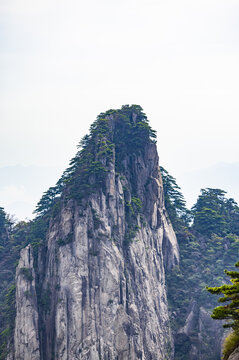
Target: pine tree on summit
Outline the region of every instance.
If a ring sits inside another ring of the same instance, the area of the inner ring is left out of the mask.
[[[182,226],[188,225],[190,222],[190,211],[186,207],[186,202],[181,192],[181,188],[178,185],[175,178],[169,174],[167,170],[160,165],[160,170],[162,178],[163,184],[164,197],[165,205],[167,212],[175,230],[178,230]]]

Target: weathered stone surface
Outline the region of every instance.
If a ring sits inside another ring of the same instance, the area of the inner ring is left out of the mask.
[[[125,197],[123,187],[130,189],[130,182],[115,175],[114,165],[109,171],[105,193],[101,191],[91,196],[85,209],[71,205],[63,207],[58,223],[53,223],[49,233],[45,279],[43,285],[44,289],[53,289],[50,315],[45,316],[47,345],[44,358],[48,358],[46,353],[53,352],[56,359],[162,359],[172,359],[173,347],[169,323],[165,285],[163,243],[165,242],[167,249],[165,256],[167,266],[172,266],[178,262],[178,249],[175,235],[165,213],[162,196],[162,187],[159,174],[156,147],[154,146],[148,150],[147,159],[135,158],[130,163],[136,173],[132,175],[136,179],[137,195],[142,199],[144,219],[137,218],[138,229],[135,237],[130,244],[125,245],[126,229]],[[72,242],[64,246],[58,246],[57,241],[61,238],[66,238],[71,234]],[[54,328],[47,325],[54,323]],[[147,181],[150,185],[145,189]],[[97,217],[97,225],[94,223]]]
[[[7,355],[6,360],[14,360],[14,350],[10,350],[10,351]]]
[[[116,175],[114,159],[107,167],[108,173],[104,186],[91,194],[80,203],[73,200],[62,199],[61,207],[57,216],[51,220],[45,248],[39,253],[37,269],[38,275],[38,297],[42,300],[38,310],[35,293],[35,276],[32,264],[31,246],[22,251],[17,273],[17,318],[15,336],[15,355],[16,359],[103,360],[124,360],[128,359],[157,360],[173,359],[173,342],[170,329],[165,282],[165,271],[179,262],[179,256],[176,238],[164,207],[162,185],[159,169],[156,145],[149,142],[142,151],[135,154],[129,154],[123,162],[123,172]],[[142,205],[141,211],[129,210],[133,200],[141,199]],[[21,267],[30,268],[33,278],[30,282],[20,272]],[[37,327],[38,318],[41,325],[40,334]],[[21,322],[25,324],[23,334],[20,327]],[[41,338],[39,354],[38,338]],[[27,290],[32,295],[28,299]]]
[[[35,285],[35,273],[33,265],[33,254],[31,245],[28,245],[27,247],[21,250],[19,263],[16,272],[16,318],[14,339],[15,355],[15,360],[40,360],[38,326],[38,318],[37,303]]]
[[[216,321],[211,318],[211,313],[199,305],[196,300],[190,305],[187,318],[184,325],[178,332],[175,336],[175,345],[178,352],[182,353],[185,351],[186,356],[185,359],[192,360],[203,360],[207,359],[220,360],[221,358],[221,351],[223,339],[224,330],[221,321]]]
[[[236,348],[233,352],[229,357],[228,360],[239,360],[239,348]]]

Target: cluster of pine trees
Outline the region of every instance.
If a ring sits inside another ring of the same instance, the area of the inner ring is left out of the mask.
[[[51,187],[44,193],[35,210],[36,216],[34,220],[27,222],[22,221],[15,224],[9,222],[9,217],[5,214],[4,209],[0,208],[0,360],[5,359],[13,339],[13,333],[15,313],[15,271],[19,257],[20,250],[30,243],[32,244],[36,262],[38,249],[42,246],[46,238],[46,233],[49,226],[50,219],[58,215],[62,201],[72,200],[82,205],[88,194],[92,194],[99,188],[104,188],[105,179],[109,165],[115,159],[118,176],[122,168],[123,159],[131,152],[141,151],[149,143],[155,142],[156,134],[149,124],[147,117],[139,105],[125,105],[121,109],[108,111],[100,114],[90,128],[89,134],[84,137],[79,144],[77,154],[70,162],[69,166],[64,172],[55,186]],[[127,215],[132,225],[128,230],[125,243],[129,246],[136,233],[137,229],[135,218],[141,207],[141,200],[133,195],[131,203],[126,203]],[[58,240],[59,247],[67,243],[62,240]],[[95,223],[99,221],[95,215]],[[65,241],[71,241],[70,237]]]
[[[161,171],[164,187],[165,205],[171,221],[176,232],[180,248],[181,260],[180,268],[176,268],[168,277],[169,298],[172,308],[179,311],[172,326],[177,331],[184,322],[177,319],[185,319],[190,301],[196,298],[200,305],[205,307],[206,302],[212,308],[215,303],[205,292],[206,288],[211,294],[224,295],[217,300],[225,305],[216,306],[212,313],[212,319],[226,320],[223,326],[227,328],[232,328],[232,331],[225,341],[223,352],[224,360],[228,358],[231,353],[239,344],[239,272],[232,269],[232,265],[236,262],[235,266],[239,268],[239,207],[233,198],[227,198],[225,190],[208,188],[202,189],[196,203],[191,210],[187,210],[184,198],[176,181],[162,166]],[[182,360],[185,355],[185,347],[176,349],[176,360]],[[223,272],[230,278],[231,284],[229,284]],[[197,294],[192,297],[192,289]]]
[[[167,277],[169,305],[172,311],[172,328],[175,333],[183,326],[190,304],[196,300],[198,305],[212,309],[216,303],[210,293],[225,295],[218,300],[225,305],[215,307],[212,318],[230,320],[224,326],[233,328],[233,332],[228,341],[224,351],[224,360],[228,357],[230,353],[239,343],[239,272],[233,270],[233,264],[239,265],[239,207],[233,199],[226,197],[226,192],[220,189],[214,189],[210,188],[202,189],[196,203],[191,210],[187,209],[185,200],[175,179],[161,166],[161,172],[164,188],[164,199],[168,215],[176,232],[180,250],[180,265],[175,267]],[[85,195],[94,191],[96,186],[101,186],[104,182],[108,164],[116,156],[116,170],[120,175],[124,157],[133,150],[141,151],[148,142],[155,142],[156,134],[149,125],[147,118],[140,106],[134,105],[130,106],[126,105],[119,110],[110,110],[105,113],[100,114],[90,129],[90,133],[83,138],[79,145],[79,150],[64,173],[55,186],[44,193],[36,208],[36,218],[31,221],[14,224],[1,207],[0,209],[0,360],[5,359],[12,336],[15,313],[15,269],[20,250],[31,242],[35,250],[41,245],[45,238],[50,218],[59,212],[60,198],[67,199],[71,198],[80,203]],[[185,344],[176,343],[175,360],[184,360],[191,343],[196,340],[192,338]],[[128,213],[132,220],[133,214],[138,211],[141,206],[140,199],[132,197],[132,209],[129,205]],[[210,349],[205,347],[205,359],[210,359]],[[112,129],[110,119],[114,115],[114,132]],[[227,284],[227,276],[231,277],[231,284]],[[129,229],[133,234],[137,230]]]
[[[58,208],[60,197],[64,196],[76,200],[80,202],[86,195],[95,191],[97,187],[102,186],[107,172],[107,164],[112,161],[115,152],[116,172],[122,171],[122,160],[130,153],[142,150],[146,143],[151,142],[156,142],[156,132],[150,126],[147,117],[139,105],[124,105],[121,109],[115,110],[108,110],[107,112],[99,114],[96,120],[90,127],[90,132],[80,141],[76,155],[71,160],[69,166],[64,172],[58,181],[55,186],[49,188],[43,195],[36,207],[35,213],[40,216],[45,214],[54,215]],[[114,130],[111,125],[111,121],[112,115],[114,118]],[[68,193],[63,193],[67,187]]]
[[[186,207],[186,203],[175,178],[170,175],[163,167],[160,167],[164,188],[165,205],[171,221],[176,230],[180,229],[183,225],[188,226],[202,234],[208,236],[215,234],[222,236],[231,233],[239,235],[239,207],[233,198],[226,198],[226,191],[219,189],[208,188],[202,189],[195,205],[189,211]]]

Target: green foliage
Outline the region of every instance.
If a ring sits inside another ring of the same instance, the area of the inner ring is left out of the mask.
[[[90,194],[96,191],[100,187],[104,187],[109,165],[113,161],[114,151],[115,149],[116,163],[116,168],[118,172],[123,167],[122,162],[128,154],[143,151],[146,145],[150,142],[155,142],[156,132],[150,127],[146,116],[143,112],[141,107],[137,105],[124,105],[121,109],[108,111],[100,114],[95,122],[91,125],[89,134],[83,137],[78,146],[79,150],[76,155],[70,162],[70,166],[66,169],[56,185],[45,192],[36,207],[35,213],[42,215],[47,214],[48,216],[57,215],[57,206],[59,206],[59,200],[66,192],[66,198],[72,198],[80,202]],[[56,211],[53,215],[53,207]],[[112,118],[114,122],[112,126]]]
[[[180,256],[180,264],[167,273],[167,283],[169,307],[171,314],[171,326],[175,334],[185,323],[191,305],[196,302],[198,307],[202,307],[208,310],[212,310],[217,304],[217,299],[212,297],[205,289],[206,285],[219,287],[226,282],[227,275],[222,271],[226,268],[231,271],[233,270],[233,265],[239,257],[239,244],[237,235],[230,234],[223,237],[214,234],[210,237],[202,236],[186,227],[177,232],[177,239],[179,244]],[[180,338],[176,338],[175,360],[179,360],[187,358],[184,346]],[[195,339],[191,335],[186,340],[189,348],[188,342],[194,344]],[[209,347],[205,359],[214,358],[209,356],[209,352],[214,350]]]
[[[115,122],[115,127],[113,137],[113,143],[115,144],[116,170],[120,172],[123,170],[123,161],[128,154],[132,153],[136,153],[144,150],[145,146],[150,142],[155,142],[156,133],[149,125],[146,115],[142,112],[142,108],[136,105],[130,106],[126,105],[121,108],[114,116]]]
[[[231,271],[225,270],[224,272],[231,278],[230,280],[232,284],[225,284],[221,286],[211,287],[207,287],[208,291],[213,294],[221,294],[225,295],[217,300],[222,303],[228,303],[223,306],[219,306],[214,309],[212,314],[212,318],[221,320],[225,319],[230,321],[225,324],[224,327],[231,327],[235,330],[239,330],[239,272],[235,271]],[[234,265],[239,268],[239,261]]]
[[[143,217],[141,213],[142,209],[142,203],[141,199],[135,196],[131,196],[130,191],[126,186],[123,186],[124,196],[125,199],[129,197],[131,201],[125,201],[125,207],[126,223],[126,227],[124,243],[125,246],[129,246],[135,238],[138,230],[139,230],[138,219],[139,218],[141,223],[145,223]]]
[[[48,285],[47,289],[43,289],[39,297],[38,298],[39,306],[41,310],[45,313],[48,313],[50,311],[51,297],[51,291],[49,286]]]
[[[24,293],[25,297],[29,299],[29,297],[30,299],[32,295],[30,291],[28,290],[27,289]]]
[[[176,182],[176,179],[169,174],[163,167],[160,167],[161,174],[163,183],[164,199],[166,209],[175,231],[186,225],[189,225],[190,221],[190,211],[186,207],[186,202],[181,192],[180,193],[180,188]]]
[[[55,203],[56,201],[56,197],[59,196],[60,192],[60,189],[57,187],[51,187],[45,192],[44,193],[35,210],[35,213],[39,213],[43,215],[49,211]]]
[[[186,334],[182,333],[181,333],[179,334],[178,334],[175,340],[175,359],[178,360],[184,360],[188,358],[188,355],[190,351],[191,343],[190,339]]]
[[[99,216],[95,210],[93,209],[92,208],[92,213],[93,219],[94,229],[98,229],[102,223],[102,222],[99,217]]]
[[[72,243],[73,239],[73,234],[71,231],[66,237],[65,239],[59,239],[57,240],[57,244],[60,246],[64,246],[68,244]]]
[[[224,219],[223,215],[218,214],[215,210],[208,208],[204,208],[200,211],[199,211],[195,214],[194,221],[194,228],[199,231],[203,234],[211,236],[213,233],[223,235],[227,233],[227,224]]]
[[[2,207],[0,207],[0,254],[2,250],[3,251],[7,244],[8,238],[8,232],[9,232],[11,227],[13,224],[7,215]]]
[[[238,246],[239,240],[237,235],[238,227],[237,222],[239,219],[238,214],[238,207],[234,199],[225,199],[225,191],[218,189],[203,189],[193,209],[194,215],[194,220],[193,227],[200,232],[208,235],[210,234],[214,242],[215,240],[215,245],[219,243],[222,238],[217,235],[224,236],[224,252],[221,256],[215,263],[216,266],[226,265],[223,260],[226,259],[229,264],[233,260],[238,259]],[[222,294],[224,295],[217,300],[221,303],[226,303],[225,305],[217,306],[214,309],[211,315],[213,319],[220,320],[227,320],[223,327],[228,328],[232,328],[233,332],[226,339],[223,350],[223,359],[226,360],[233,351],[239,344],[239,272],[232,270],[224,270],[225,274],[230,277],[231,284],[218,285],[213,287],[207,286],[206,288],[210,293],[218,295]],[[228,233],[235,230],[236,234],[230,234]],[[239,268],[239,262],[236,262],[235,266]],[[229,243],[231,246],[227,247]]]
[[[20,268],[20,274],[22,274],[26,280],[31,281],[33,280],[33,277],[30,269],[28,268],[22,267],[24,268]]]
[[[138,226],[136,225],[129,225],[125,234],[125,236],[124,245],[127,246],[133,241],[136,235],[138,228]]]
[[[227,360],[232,352],[239,346],[239,332],[238,330],[230,333],[226,338],[223,345],[223,360]]]
[[[136,197],[133,196],[131,200],[131,204],[132,204],[133,211],[138,213],[141,212],[142,206],[142,202],[140,198]]]
[[[226,220],[228,224],[229,230],[231,233],[236,234],[239,236],[239,207],[235,200],[231,198],[229,198],[226,202]]]
[[[49,221],[45,216],[36,218],[35,220],[27,222],[22,221],[14,225],[4,213],[4,222],[1,224],[6,228],[2,228],[5,237],[3,249],[0,253],[0,360],[5,359],[9,346],[12,347],[14,321],[15,317],[15,273],[18,262],[20,250],[30,243],[32,243],[35,259],[37,259],[37,248],[43,243],[45,239]],[[23,268],[21,271],[28,280],[33,279],[29,269]],[[5,334],[9,334],[8,338]]]
[[[232,284],[225,284],[220,286],[212,287],[207,287],[207,289],[210,293],[218,295],[219,293],[224,295],[217,300],[221,303],[226,303],[225,305],[214,307],[211,317],[217,320],[224,320],[228,321],[222,327],[228,328],[232,328],[233,330],[225,340],[223,347],[223,359],[226,360],[239,344],[239,271],[231,271],[225,270],[224,272],[231,278],[230,280]],[[239,268],[239,261],[234,265]]]
[[[218,189],[207,188],[201,190],[201,194],[192,209],[193,219],[193,228],[201,233],[205,235],[210,236],[214,233],[221,236],[225,236],[226,234],[233,233],[239,235],[239,207],[233,199],[227,199],[225,196],[226,192],[222,190]]]
[[[115,156],[117,177],[120,173],[121,181],[129,181],[124,173],[124,161],[128,155],[143,154],[150,144],[155,143],[156,135],[155,131],[150,127],[146,116],[139,105],[125,105],[121,109],[108,111],[99,115],[96,120],[91,126],[89,134],[84,137],[79,144],[76,156],[71,160],[69,165],[55,185],[46,191],[38,203],[35,212],[38,216],[32,221],[27,222],[23,221],[13,225],[1,207],[0,210],[0,350],[1,356],[5,356],[9,344],[12,340],[15,311],[15,290],[11,292],[11,298],[8,291],[14,285],[15,269],[19,256],[20,250],[30,243],[32,244],[34,256],[34,267],[37,263],[39,248],[43,250],[50,219],[58,216],[61,208],[67,201],[77,202],[85,206],[89,195],[102,189],[104,193],[107,176]],[[128,189],[130,201],[124,201],[127,219],[125,243],[129,244],[134,238],[139,228],[139,215],[142,210],[141,200],[136,195],[135,189]],[[41,310],[47,313],[50,307],[51,296],[50,289],[41,290],[37,273],[36,276],[38,304]],[[92,210],[92,217],[94,229],[89,229],[89,236],[93,236],[102,223],[98,214]],[[58,245],[63,246],[70,243],[74,237],[72,233],[64,239],[58,239]],[[32,275],[29,269],[23,267],[20,271],[28,281],[32,281]],[[97,256],[98,252],[90,248],[89,255]],[[29,297],[30,293],[26,292],[24,296]],[[7,345],[6,336],[9,340]],[[117,233],[115,237],[117,242]]]
[[[5,359],[7,355],[9,350],[9,345],[11,348],[12,344],[12,338],[14,329],[15,319],[16,310],[15,309],[15,293],[16,289],[15,284],[13,284],[9,286],[5,295],[4,302],[1,304],[0,309],[0,316],[1,320],[0,329],[0,360],[4,360]]]

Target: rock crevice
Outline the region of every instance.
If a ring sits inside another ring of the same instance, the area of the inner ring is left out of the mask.
[[[119,169],[115,162],[115,151],[113,148],[111,161],[100,160],[104,165],[105,177],[100,187],[96,176],[90,176],[90,186],[94,190],[79,200],[70,197],[71,187],[63,193],[58,213],[51,218],[47,238],[43,247],[38,251],[38,259],[34,271],[31,245],[22,250],[21,257],[17,272],[17,311],[15,337],[15,358],[48,360],[53,359],[70,360],[124,360],[128,359],[157,360],[173,360],[173,343],[169,321],[165,281],[165,272],[179,262],[179,256],[176,238],[164,206],[162,184],[159,170],[156,146],[152,141],[148,141],[142,148],[125,156]],[[31,280],[25,278],[20,268],[30,269]],[[26,321],[27,329],[22,333],[20,323]],[[111,115],[107,121],[111,123],[111,129],[116,128]],[[35,270],[37,274],[37,297],[35,289]],[[30,298],[25,297],[28,290],[31,294]]]

